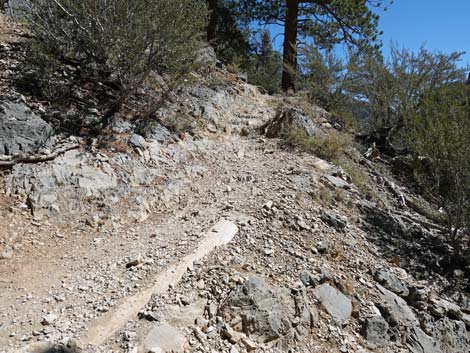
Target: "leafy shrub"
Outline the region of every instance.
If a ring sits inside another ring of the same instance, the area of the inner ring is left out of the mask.
[[[423,94],[462,80],[465,76],[465,70],[459,67],[458,63],[464,53],[455,52],[448,54],[440,52],[431,52],[423,47],[417,52],[399,48],[392,44],[390,59],[386,61],[379,57],[368,55],[359,55],[353,56],[348,69],[348,77],[344,84],[345,91],[358,102],[362,102],[364,106],[362,110],[367,117],[370,130],[388,130],[388,139],[396,136],[398,141],[410,127],[409,119],[419,108],[420,101]],[[399,141],[405,145],[408,141]]]
[[[409,139],[414,141],[413,147],[415,155],[426,161],[418,171],[418,175],[423,186],[433,195],[438,197],[440,205],[447,215],[448,227],[451,238],[460,247],[461,243],[458,237],[462,230],[468,231],[470,224],[470,131],[467,124],[470,120],[470,87],[462,83],[447,86],[440,89],[431,91],[424,95],[420,102],[419,109],[413,119],[413,129]]]
[[[371,187],[371,183],[368,174],[358,166],[355,162],[346,159],[339,161],[339,164],[346,174],[350,177],[352,182],[361,192],[369,197],[374,196]]]
[[[332,130],[327,135],[310,137],[303,131],[299,129],[294,129],[288,132],[286,142],[290,145],[298,148],[306,152],[311,153],[323,159],[330,161],[336,160],[344,154],[346,147],[351,144],[351,140],[348,135]]]
[[[64,63],[80,69],[80,75],[110,82],[119,88],[120,93],[117,100],[119,104],[144,85],[153,71],[166,78],[165,82],[154,80],[153,84],[159,82],[161,87],[171,83],[179,82],[193,67],[201,41],[201,34],[206,21],[206,8],[202,1],[192,0],[33,0],[28,18],[33,36],[32,49],[31,53],[37,65],[37,73],[43,69],[51,70]],[[48,72],[44,73],[43,79],[49,80]]]

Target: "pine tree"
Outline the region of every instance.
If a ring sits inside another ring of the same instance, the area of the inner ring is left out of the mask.
[[[309,37],[317,47],[328,49],[339,43],[343,43],[360,47],[378,47],[378,16],[371,11],[371,7],[380,7],[383,2],[378,0],[276,0],[270,1],[252,0],[238,1],[232,0],[232,4],[238,4],[239,10],[246,18],[268,24],[283,24],[284,30],[282,88],[286,91],[295,89],[295,80],[297,72],[298,45],[299,37]]]

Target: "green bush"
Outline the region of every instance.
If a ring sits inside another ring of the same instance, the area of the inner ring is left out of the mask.
[[[121,101],[142,87],[153,71],[172,83],[179,82],[192,68],[201,45],[201,35],[206,22],[207,12],[204,2],[195,0],[32,0],[32,9],[28,16],[33,36],[32,53],[39,69],[49,69],[64,64],[80,68],[81,75],[110,81],[119,88]]]
[[[285,141],[290,145],[296,147],[306,152],[311,153],[319,157],[328,161],[334,161],[341,157],[344,153],[346,148],[351,145],[352,141],[348,135],[333,130],[324,136],[316,136],[310,137],[303,131],[299,129],[294,129],[289,131]]]
[[[462,83],[451,85],[429,92],[421,99],[418,110],[413,119],[413,130],[410,136],[410,140],[414,141],[413,146],[415,155],[424,162],[418,170],[418,176],[423,186],[433,195],[437,196],[440,204],[447,216],[449,233],[456,246],[461,247],[459,236],[460,231],[468,231],[470,224],[470,132],[469,126],[470,117],[470,87]]]

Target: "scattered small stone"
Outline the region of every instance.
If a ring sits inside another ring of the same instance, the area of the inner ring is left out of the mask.
[[[326,254],[329,249],[329,243],[326,241],[320,241],[319,243],[318,241],[316,248],[320,254]]]
[[[141,254],[137,254],[128,261],[126,265],[126,268],[129,268],[137,266],[142,263],[142,256]]]
[[[207,130],[211,133],[216,133],[217,131],[217,127],[213,124],[208,124],[207,126]]]
[[[127,342],[131,341],[137,337],[137,333],[136,332],[126,331],[123,334],[123,340]]]
[[[272,256],[274,254],[274,250],[272,249],[264,249],[264,254],[267,256]]]
[[[41,320],[41,324],[45,326],[47,326],[51,325],[57,320],[57,316],[53,314],[50,314],[43,316]]]
[[[239,353],[239,351],[235,345],[233,345],[230,349],[229,353]]]
[[[273,206],[273,201],[267,201],[263,206],[264,209],[267,210],[271,210]]]

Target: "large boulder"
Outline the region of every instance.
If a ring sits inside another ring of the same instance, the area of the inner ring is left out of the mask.
[[[228,318],[233,314],[241,318],[242,325],[241,330],[249,336],[254,336],[262,342],[267,342],[272,341],[286,334],[292,327],[290,318],[293,313],[285,302],[289,300],[289,293],[281,291],[276,292],[265,283],[261,278],[253,277],[244,284],[235,290],[228,299],[224,312],[224,316]]]
[[[286,337],[296,329],[298,334],[303,332],[302,327],[310,327],[317,316],[314,308],[309,307],[306,299],[302,292],[292,294],[289,289],[281,288],[274,288],[270,286],[262,279],[258,277],[252,277],[242,285],[235,289],[230,295],[220,309],[220,313],[226,322],[236,330],[245,334],[258,342],[265,343],[273,341],[282,337]]]
[[[325,134],[315,122],[306,114],[301,110],[297,108],[281,109],[276,115],[275,118],[266,123],[263,129],[265,135],[270,138],[284,138],[288,137],[288,134],[295,131],[302,133],[309,137],[318,136],[324,136]]]
[[[54,132],[51,126],[35,114],[23,103],[1,102],[0,105],[0,155],[13,155],[37,153],[42,147],[46,147],[50,139]]]

